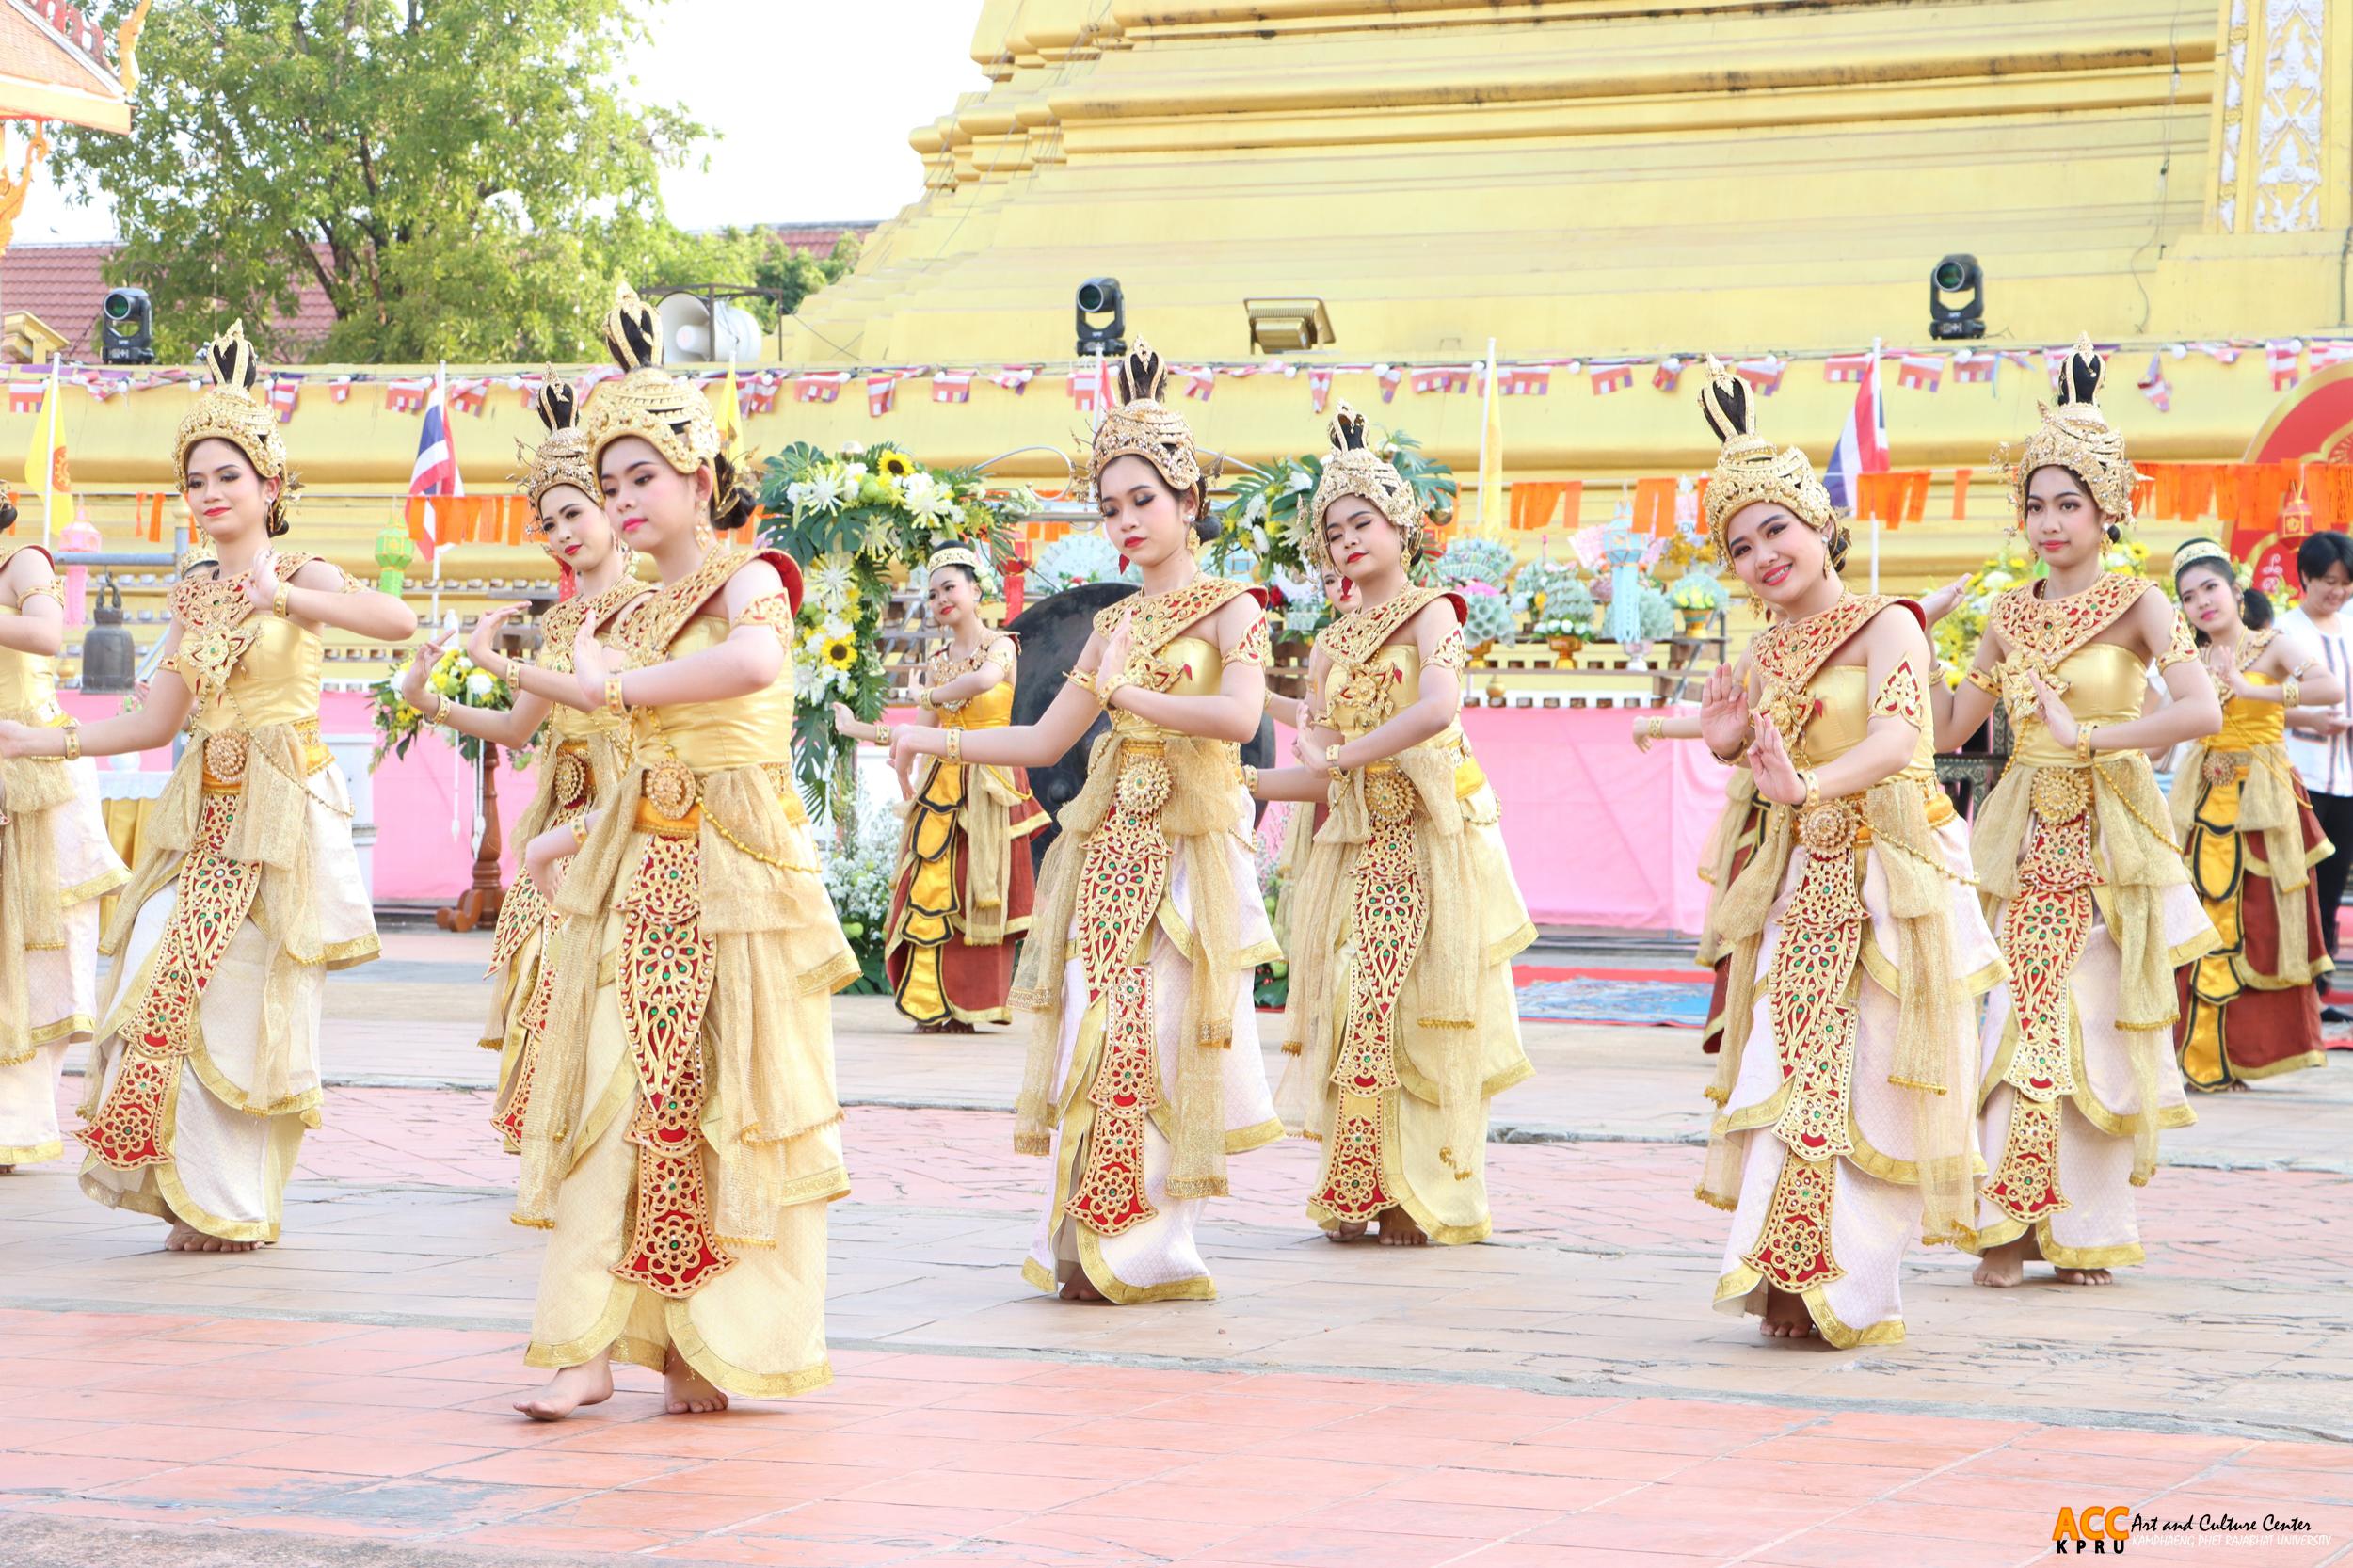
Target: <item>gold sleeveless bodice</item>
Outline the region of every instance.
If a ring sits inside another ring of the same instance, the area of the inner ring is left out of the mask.
[[[728,769],[791,762],[794,701],[790,658],[776,680],[758,692],[719,701],[670,705],[648,712],[652,728],[681,762],[697,775]],[[683,659],[723,644],[731,632],[728,620],[718,616],[697,615],[671,640],[663,657],[669,660]]]
[[[2245,751],[2283,744],[2286,709],[2281,703],[2233,696],[2223,704],[2223,724],[2220,732],[2206,743],[2209,750],[2221,752]],[[2271,688],[2280,684],[2269,677],[2249,672],[2244,677],[2250,685]]]
[[[1352,742],[1373,731],[1419,701],[1422,661],[1419,647],[1412,641],[1396,641],[1384,645],[1364,666],[1333,664],[1327,673],[1324,693],[1326,711],[1335,728]],[[1486,782],[1457,718],[1433,736],[1413,747],[1448,754],[1455,760],[1457,798],[1476,793]],[[1371,766],[1378,769],[1393,765],[1387,760]]]
[[[2146,663],[2137,651],[2119,644],[2094,641],[2078,648],[2058,663],[2055,673],[2064,684],[2063,701],[2078,724],[2111,725],[2139,717],[2146,682]],[[2021,733],[2013,737],[2013,761],[2037,766],[2074,766],[2078,761],[2073,747],[2062,748],[2056,744],[2039,714],[2027,720]]]
[[[264,614],[252,617],[258,634],[228,675],[225,697],[200,701],[190,723],[202,735],[283,725],[316,725],[319,718],[324,648],[320,637],[288,618]]]
[[[1820,765],[1842,756],[1866,737],[1870,717],[1869,670],[1863,665],[1825,665],[1805,687],[1817,709],[1792,750],[1792,760],[1801,770]],[[1919,731],[1912,758],[1903,771],[1905,776],[1934,778],[1934,750],[1931,737],[1923,727]]]
[[[941,728],[972,730],[1009,727],[1013,717],[1015,667],[1010,664],[1001,665],[1005,679],[990,689],[968,699],[952,709],[942,708],[935,714]],[[954,672],[949,679],[957,679],[977,669],[997,644],[984,645],[969,664],[950,665]],[[1012,639],[1001,639],[1008,647]]]
[[[0,712],[33,724],[53,724],[62,717],[62,710],[56,701],[56,675],[55,658],[0,647]],[[0,616],[19,616],[21,610],[0,605]]]
[[[1160,664],[1176,672],[1173,681],[1164,689],[1169,696],[1213,696],[1220,693],[1224,668],[1219,648],[1213,642],[1198,636],[1184,635],[1169,639],[1157,656]],[[1112,726],[1124,737],[1132,740],[1165,739],[1172,733],[1126,711],[1114,708],[1112,712]]]

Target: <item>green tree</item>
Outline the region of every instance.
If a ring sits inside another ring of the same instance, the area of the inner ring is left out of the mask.
[[[357,361],[591,358],[610,277],[664,250],[680,237],[663,217],[657,182],[706,133],[680,106],[632,103],[613,86],[648,33],[641,0],[182,0],[153,8],[141,42],[133,135],[124,138],[68,129],[59,138],[58,168],[76,193],[111,196],[122,235],[121,273],[150,289],[157,303],[159,357],[180,360],[206,335],[240,316],[267,351],[270,315],[294,311],[297,280],[314,280],[333,305],[335,325],[311,357]]]

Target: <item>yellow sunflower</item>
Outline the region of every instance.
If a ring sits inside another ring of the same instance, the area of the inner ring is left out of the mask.
[[[842,635],[827,638],[822,648],[821,656],[824,662],[834,669],[846,671],[854,668],[857,662],[858,647],[855,636]]]
[[[888,450],[880,453],[873,465],[875,472],[893,479],[902,479],[916,472],[916,466],[912,459],[900,452]]]

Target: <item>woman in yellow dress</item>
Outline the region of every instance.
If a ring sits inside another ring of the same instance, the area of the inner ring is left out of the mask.
[[[1949,750],[1977,729],[1998,698],[2007,707],[2012,736],[2009,766],[1974,821],[1974,864],[2009,974],[1987,1008],[1979,1094],[1984,1176],[1974,1248],[1982,1254],[1977,1284],[2013,1287],[2030,1256],[2055,1264],[2060,1283],[2107,1284],[2111,1266],[2142,1260],[2133,1193],[2154,1171],[2159,1129],[2193,1120],[2168,1052],[2178,1012],[2172,970],[2212,950],[2218,938],[2194,894],[2145,750],[2216,734],[2221,711],[2185,626],[2154,582],[2103,569],[2102,550],[2129,525],[2137,474],[2095,399],[2105,366],[2086,337],[2069,359],[2056,408],[2020,452],[1996,455],[2010,478],[2014,512],[2047,576],[2004,592],[1994,602],[1966,680],[1953,693],[1934,682],[1940,743]],[[2148,668],[2154,663],[2171,702],[2142,717]]]
[[[160,747],[188,720],[194,733],[152,814],[141,856],[105,938],[115,999],[103,1014],[84,1102],[82,1188],[99,1202],[168,1219],[169,1250],[244,1251],[279,1237],[283,1192],[305,1129],[319,1125],[321,1022],[326,971],[374,958],[378,943],[351,838],[348,788],[318,733],[324,628],[392,643],[414,633],[416,617],[397,598],[363,588],[325,559],[276,552],[296,488],[274,413],[253,394],[259,365],[237,326],[204,351],[212,381],[177,429],[175,458],[186,500],[216,558],[190,564],[174,591],[164,660],[140,710],[79,728],[0,724],[0,756],[105,756]]]
[[[2201,645],[2224,711],[2220,735],[2189,747],[2174,767],[2171,818],[2195,888],[2221,939],[2220,946],[2177,971],[2181,1016],[2174,1033],[2178,1063],[2187,1086],[2200,1091],[2243,1090],[2254,1080],[2324,1064],[2320,1010],[2313,979],[2333,969],[2324,943],[2314,868],[2332,852],[2285,747],[2285,716],[2298,705],[2330,708],[2344,696],[2344,681],[2322,664],[2323,651],[2299,633],[2269,627],[2269,605],[2260,593],[2240,591],[2228,552],[2211,539],[2194,539],[2176,550],[2173,568],[2180,604]]]
[[[530,456],[520,487],[533,507],[533,536],[556,562],[563,599],[539,619],[540,646],[531,662],[513,660],[496,649],[502,628],[526,604],[504,605],[479,616],[467,647],[474,664],[504,680],[514,694],[511,707],[502,712],[454,704],[426,690],[426,678],[456,629],[435,639],[402,677],[402,696],[428,721],[513,751],[528,747],[546,725],[551,739],[531,801],[517,823],[514,840],[520,846],[584,814],[620,769],[613,728],[544,692],[572,696],[571,648],[582,628],[600,632],[648,586],[631,574],[632,557],[602,511],[599,487],[577,420],[576,389],[550,374],[534,406],[549,434]],[[492,1122],[510,1153],[519,1152],[537,1049],[553,990],[553,967],[542,963],[555,918],[531,877],[518,874],[505,890],[495,929],[489,971],[494,992],[483,1047],[502,1052]]]
[[[56,1087],[68,1047],[92,1038],[101,899],[129,878],[104,830],[94,762],[43,760],[0,761],[0,1173],[60,1156],[63,1146],[56,1110]],[[40,728],[62,727],[68,719],[56,698],[56,657],[62,645],[64,613],[51,555],[36,544],[11,547],[0,558],[0,719]],[[0,502],[0,532],[14,522],[14,506]]]
[[[721,1410],[730,1394],[784,1398],[831,1381],[823,1328],[827,1202],[845,1194],[828,999],[859,973],[832,909],[789,763],[794,702],[787,648],[801,579],[790,557],[720,541],[749,524],[751,506],[700,392],[652,366],[659,334],[652,312],[624,284],[605,323],[606,343],[626,374],[592,394],[583,423],[607,517],[659,579],[612,626],[609,649],[584,621],[571,647],[574,690],[533,675],[529,689],[630,728],[626,761],[591,810],[530,840],[524,861],[557,915],[554,991],[524,1114],[517,1223],[550,1230],[526,1360],[556,1375],[516,1408],[550,1421],[611,1396],[613,1359],[663,1370],[670,1414]]]
[[[1015,942],[1029,931],[1035,878],[1027,840],[1050,820],[1030,792],[1025,769],[934,763],[922,769],[908,802],[886,931],[885,964],[896,1005],[923,1032],[970,1033],[979,1023],[1010,1024]],[[971,547],[955,543],[935,551],[924,567],[930,618],[950,634],[950,647],[931,661],[919,704],[938,715],[942,727],[971,732],[1011,724],[1019,640],[1010,632],[993,632],[979,618],[981,559]],[[888,748],[892,727],[862,724],[843,704],[834,705],[838,731]]]
[[[1322,764],[1257,774],[1254,792],[1266,800],[1329,801],[1330,814],[1311,845],[1294,908],[1284,1048],[1291,1057],[1280,1101],[1286,1126],[1323,1145],[1306,1212],[1334,1240],[1355,1240],[1376,1223],[1383,1245],[1476,1243],[1492,1228],[1483,1173],[1488,1099],[1532,1073],[1521,1046],[1511,961],[1536,935],[1509,868],[1497,801],[1460,728],[1464,603],[1456,594],[1411,585],[1407,575],[1423,520],[1414,489],[1365,442],[1365,420],[1343,402],[1336,411],[1320,484],[1298,526],[1302,555],[1330,560],[1355,584],[1360,609],[1320,632],[1308,671],[1321,722],[1302,733],[1303,751]]]
[[[1025,1280],[1069,1301],[1210,1300],[1215,1288],[1193,1235],[1203,1200],[1227,1192],[1226,1156],[1281,1139],[1267,1089],[1248,983],[1257,965],[1278,955],[1255,883],[1239,748],[1261,724],[1269,632],[1257,589],[1200,574],[1195,554],[1214,530],[1194,443],[1181,416],[1162,403],[1165,366],[1141,343],[1117,370],[1120,400],[1095,433],[1090,473],[1110,542],[1141,570],[1143,592],[1101,611],[1064,690],[1037,723],[978,732],[910,726],[894,733],[894,761],[925,756],[996,766],[1052,764],[1106,712],[1112,727],[1091,751],[1085,787],[1059,815],[1060,835],[1042,865],[1037,909],[1017,973],[1013,1004],[1036,1017],[1017,1106],[1016,1149],[1053,1159],[1052,1192],[1023,1268]]]
[[[1840,1349],[1901,1340],[1901,1256],[1913,1237],[1931,1246],[1966,1237],[1970,1216],[1972,1042],[1975,1000],[2000,971],[1969,881],[1966,832],[1935,779],[1925,691],[1934,665],[1919,606],[1904,600],[1849,592],[1838,576],[1847,534],[1801,450],[1778,448],[1755,433],[1749,387],[1710,361],[1701,407],[1723,447],[1704,500],[1717,552],[1774,617],[1740,662],[1710,676],[1701,713],[1705,742],[1723,762],[1748,765],[1765,812],[1760,843],[1717,903],[1717,931],[1730,956],[1726,1028],[1709,1096],[1719,1106],[1699,1197],[1733,1214],[1714,1302],[1720,1311],[1757,1313],[1769,1338],[1821,1337]]]

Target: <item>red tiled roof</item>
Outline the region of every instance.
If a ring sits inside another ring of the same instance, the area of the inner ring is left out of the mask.
[[[118,247],[111,243],[54,243],[18,242],[0,254],[0,310],[28,312],[69,340],[68,358],[95,359],[95,332],[104,296],[119,280],[109,265]],[[291,316],[273,316],[271,329],[295,344],[316,344],[324,339],[336,319],[327,297],[312,280],[299,287],[297,311]],[[275,362],[301,363],[300,355],[273,353]]]
[[[120,98],[120,90],[103,56],[104,34],[76,19],[84,41],[97,41],[100,52],[95,55],[87,47],[76,49],[55,25],[0,4],[0,78],[22,80],[89,93],[103,93],[113,86],[112,97]]]
[[[794,251],[822,258],[830,257],[840,239],[850,237],[862,241],[879,226],[873,221],[774,224],[772,231]]]

